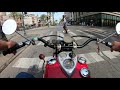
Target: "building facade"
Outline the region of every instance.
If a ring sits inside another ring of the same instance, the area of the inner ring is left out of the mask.
[[[113,27],[117,24],[116,23],[120,22],[120,12],[65,12],[66,16],[70,18],[67,19],[69,20],[67,21],[73,25],[88,25],[88,26],[92,24],[95,26],[106,26]]]
[[[33,14],[27,14],[24,18],[24,24],[27,25],[33,25],[37,27],[38,25],[38,21],[39,23],[38,17]]]

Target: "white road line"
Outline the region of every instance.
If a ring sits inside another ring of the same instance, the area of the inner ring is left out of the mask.
[[[104,61],[104,59],[99,55],[95,52],[91,52],[93,53],[89,53],[97,62]]]
[[[21,68],[25,69],[26,68],[27,69],[34,65],[36,65],[40,68],[41,68],[43,64],[43,60],[41,60],[38,58],[20,58],[12,67],[16,68],[20,68],[23,69]],[[77,54],[81,57],[83,57],[87,60],[87,64],[95,63],[98,62],[105,61],[102,57],[95,52],[91,52],[89,53],[81,54]],[[105,54],[107,54],[105,55],[111,59],[117,58],[117,56],[120,56],[120,53],[118,52],[104,51],[102,52]],[[49,57],[45,57],[45,59],[46,61],[51,58],[53,57],[51,56],[47,56]]]
[[[68,33],[72,34],[71,35],[71,36],[75,36],[78,35],[70,31]],[[80,37],[74,37],[75,40],[79,40],[83,38]]]
[[[21,68],[25,69],[26,68],[27,69],[34,65],[37,65],[39,67],[37,68],[42,68],[43,62],[43,60],[41,60],[38,58],[20,58],[12,67],[16,68],[20,68],[23,69]],[[46,57],[45,58],[46,61],[52,57],[50,56]]]
[[[109,32],[104,32],[102,33],[96,30],[84,30],[86,31],[90,31],[94,34],[95,34],[105,37],[110,36],[108,35],[113,34],[111,32],[107,33]],[[99,34],[100,33],[102,34]]]
[[[105,61],[101,56],[104,56],[103,54],[98,55],[96,52],[85,53],[85,54],[78,54],[79,56],[84,57],[87,60],[87,64],[90,64],[90,63],[100,62],[100,61]],[[111,51],[102,51],[106,56],[109,57],[110,59],[114,59],[117,58],[118,56],[120,56],[120,53],[119,52],[116,52],[114,51],[114,52],[111,52]],[[100,55],[102,55],[100,56]]]
[[[80,30],[75,30],[82,33],[83,33],[88,36],[93,37],[95,36],[88,33],[84,32]]]
[[[44,45],[44,43],[40,42],[37,44],[37,46],[42,45]],[[47,41],[48,40],[50,40],[50,37],[45,37],[44,39]],[[53,31],[51,31],[49,35],[52,35],[53,33]]]
[[[64,37],[64,35],[61,31],[57,31],[57,35],[63,37]],[[62,40],[62,38],[58,37],[57,36],[57,40]]]
[[[103,32],[100,34],[99,33],[101,32],[93,31],[93,33],[97,34],[104,37],[109,36],[111,34],[113,33]]]
[[[118,52],[105,51],[103,51],[104,54],[111,59],[117,58],[117,56],[120,56],[120,53]]]

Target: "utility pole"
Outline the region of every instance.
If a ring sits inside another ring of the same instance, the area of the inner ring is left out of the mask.
[[[24,15],[27,14],[26,12],[22,12],[22,14],[23,18],[22,16],[23,22],[23,27],[24,35],[27,35],[25,30],[24,19]]]

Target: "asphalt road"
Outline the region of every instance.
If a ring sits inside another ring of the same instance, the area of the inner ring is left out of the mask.
[[[77,54],[83,57],[85,57],[89,66],[89,68],[91,72],[91,77],[96,78],[119,78],[120,76],[120,56],[119,52],[110,52],[110,48],[109,48],[104,45],[100,44],[100,50],[104,53],[98,53],[97,51],[97,47],[96,42],[91,42],[85,47],[80,49],[76,49],[75,52]],[[48,47],[44,47],[43,43],[39,42],[37,42],[37,45],[33,46],[31,45],[25,48],[22,48],[21,50],[25,49],[24,50],[24,51],[17,56],[0,74],[0,78],[14,78],[19,72],[23,72],[23,71],[27,72],[32,73],[35,75],[33,76],[40,78],[42,77],[41,70],[43,61],[38,58],[39,54],[42,53],[46,55],[46,60],[51,56],[54,51],[54,50]],[[70,31],[69,32],[70,35],[88,35],[92,37],[97,37],[102,39],[116,31],[114,29],[104,28],[98,28],[94,27],[94,28],[89,27],[77,26],[70,26],[68,27]],[[26,37],[30,38],[38,36],[50,35],[57,34],[63,36],[65,35],[62,32],[62,26],[58,26],[54,27],[41,29],[31,30],[27,31],[27,35]],[[29,69],[29,68],[34,65],[37,65],[39,69],[38,72],[39,73],[34,73]],[[21,37],[22,36],[16,35],[17,36],[12,39],[13,40],[17,42],[20,42],[26,40]],[[86,38],[75,38],[78,44],[81,44],[87,40]],[[115,36],[105,40],[110,42],[114,40],[120,41],[119,40],[119,36]],[[46,40],[50,40],[50,41],[57,38],[55,37],[51,38],[46,38]],[[22,34],[23,34],[23,32],[19,32]],[[20,50],[17,51],[20,52]],[[8,57],[8,56],[9,55],[5,56]],[[107,56],[104,56],[105,55]]]

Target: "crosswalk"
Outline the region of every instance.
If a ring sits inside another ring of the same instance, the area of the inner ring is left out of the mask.
[[[39,42],[37,45],[37,46],[41,45],[45,45],[44,44],[43,42]],[[44,39],[47,41],[48,40],[50,40],[50,37],[45,37]],[[51,31],[49,35],[52,35],[53,33],[53,31]]]
[[[86,32],[84,32],[80,30],[76,30],[76,31],[81,33],[87,36],[94,37],[94,35],[92,35]]]
[[[89,33],[88,32],[91,31],[93,33],[103,37],[110,36],[108,35],[113,34],[109,32],[108,34],[108,32],[104,32],[99,30],[98,31],[94,29],[88,30],[87,29],[83,31],[81,30],[76,30],[76,32],[78,32],[84,35],[91,36],[89,37],[94,37],[96,36]],[[60,36],[64,37],[64,33],[61,31],[57,31],[57,35]],[[68,33],[72,36],[76,36],[77,34],[70,30],[69,31]],[[76,37],[73,39],[78,40],[84,39],[81,37]],[[37,46],[44,45],[42,42],[39,42],[37,45]],[[48,40],[52,39],[50,38],[52,37],[46,37],[43,39]],[[53,33],[53,31],[52,31],[47,35],[52,35]],[[62,38],[58,37],[57,38],[58,40],[62,40]],[[83,32],[86,31],[87,31],[87,32]]]
[[[57,35],[63,37],[64,37],[64,33],[61,31],[57,31]],[[68,34],[69,33],[71,36],[75,36],[78,35],[73,32],[69,30]],[[76,40],[80,40],[84,38],[78,37],[73,38]],[[44,43],[40,42],[37,44],[37,46],[44,45]],[[46,41],[51,39],[51,37],[46,37],[44,38]],[[53,33],[53,31],[52,31],[47,35],[52,35]],[[62,38],[58,37],[57,38],[58,40],[62,40]]]
[[[38,65],[39,68],[41,68],[43,64],[43,60],[41,60],[38,58],[20,58],[15,64],[14,63],[12,67],[17,68],[24,68],[28,69],[30,67],[34,65]],[[87,60],[87,64],[95,63],[98,62],[105,61],[105,60],[102,56],[101,54],[101,57],[98,53],[94,52],[89,52],[91,53],[78,54],[79,57],[83,57]],[[114,59],[118,57],[119,55],[120,57],[120,53],[118,52],[104,51],[103,52],[104,54],[111,59]],[[49,56],[45,57],[45,59],[46,61],[51,58],[52,58],[52,56]]]
[[[64,36],[63,32],[59,31],[58,30],[57,35],[64,37]],[[74,36],[78,35],[69,30],[68,34],[71,34],[69,35]],[[80,37],[76,37],[73,39],[78,40],[83,39]],[[61,38],[58,37],[57,39],[59,40],[60,39],[61,41]]]
[[[91,28],[93,29],[87,29],[83,31],[91,32],[100,36],[105,37],[110,35],[114,32],[110,32],[103,30],[99,29],[95,29]]]

